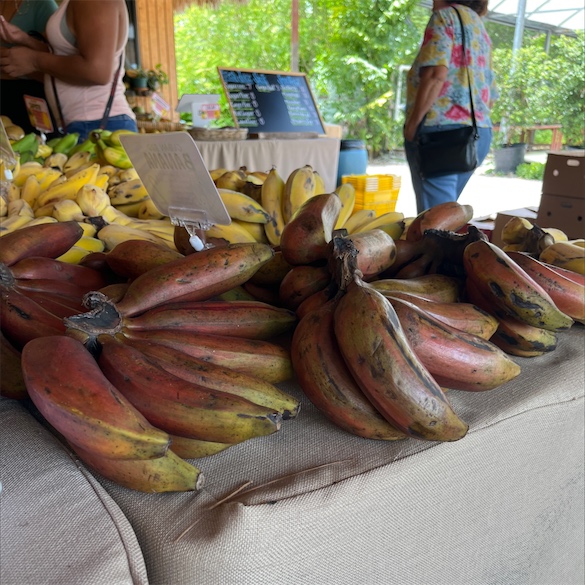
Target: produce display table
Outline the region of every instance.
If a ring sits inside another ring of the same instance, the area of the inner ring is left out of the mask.
[[[309,163],[322,176],[328,191],[332,191],[336,188],[340,146],[340,139],[324,137],[323,138],[301,139],[257,139],[214,141],[195,140],[196,144],[208,169],[225,168],[229,170],[235,170],[242,166],[246,166],[250,171],[269,171],[272,165],[276,166],[278,172],[285,181],[290,173],[297,168]]]
[[[4,399],[0,429],[1,529],[1,580],[4,585],[47,583],[103,584],[210,585],[346,585],[489,585],[582,585],[585,575],[583,551],[585,546],[584,448],[585,338],[582,325],[560,334],[558,349],[538,358],[517,358],[523,369],[518,378],[488,393],[448,392],[456,411],[471,426],[467,437],[448,444],[410,440],[388,443],[356,438],[331,425],[305,398],[298,419],[285,422],[277,434],[251,440],[209,458],[195,461],[207,477],[201,493],[147,494],[130,491],[84,471],[31,416],[26,424],[22,405]],[[300,397],[299,387],[292,381],[281,386]],[[248,482],[253,482],[231,499],[227,497]],[[130,525],[141,548],[137,551]],[[115,544],[116,531],[118,527],[120,545]]]

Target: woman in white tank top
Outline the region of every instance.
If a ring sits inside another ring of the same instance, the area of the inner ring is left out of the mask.
[[[45,87],[48,100],[57,117],[60,105],[63,127],[68,132],[79,132],[79,141],[85,140],[91,130],[100,128],[111,93],[113,97],[105,128],[112,130],[123,128],[137,131],[135,116],[126,99],[123,81],[124,71],[124,54],[128,36],[128,13],[124,0],[63,0],[58,9],[47,22],[46,35],[51,51],[35,45],[13,47],[0,60],[0,68],[8,74],[21,76],[39,73],[45,74]]]

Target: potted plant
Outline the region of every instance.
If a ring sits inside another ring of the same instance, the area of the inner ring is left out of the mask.
[[[126,78],[131,89],[144,89],[148,87],[148,78],[149,80],[148,72],[141,68],[136,67],[126,70]]]
[[[154,69],[151,69],[146,72],[147,80],[147,86],[153,91],[157,91],[160,87],[169,83],[169,78],[166,72],[162,70],[162,66],[159,62]]]

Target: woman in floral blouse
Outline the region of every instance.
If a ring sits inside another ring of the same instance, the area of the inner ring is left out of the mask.
[[[434,0],[432,15],[427,25],[420,50],[408,74],[406,120],[404,128],[405,150],[410,169],[419,212],[443,202],[457,200],[473,172],[457,173],[428,178],[421,178],[417,159],[416,134],[472,126],[467,69],[471,82],[474,109],[479,133],[477,147],[480,164],[489,151],[492,137],[490,114],[492,103],[497,96],[492,67],[491,42],[481,18],[487,13],[488,0]],[[465,29],[466,61],[463,60],[462,33],[459,20],[453,5],[460,14]]]

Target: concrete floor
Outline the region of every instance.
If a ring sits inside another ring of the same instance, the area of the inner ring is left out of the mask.
[[[475,218],[494,216],[499,211],[513,210],[523,207],[538,207],[540,202],[542,181],[522,179],[514,176],[497,176],[485,173],[494,167],[490,156],[473,175],[459,199],[460,203],[473,205]],[[409,168],[405,161],[398,156],[385,160],[381,159],[370,161],[367,170],[367,174],[392,174],[401,177],[401,186],[395,210],[402,212],[407,218],[416,215],[416,203]],[[546,162],[547,152],[530,152],[526,154],[525,161]]]

